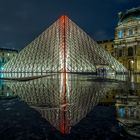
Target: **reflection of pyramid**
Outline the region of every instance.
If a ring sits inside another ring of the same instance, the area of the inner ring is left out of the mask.
[[[101,84],[100,82],[86,81],[88,77],[82,76],[78,76],[67,74],[66,75],[66,81],[62,81],[66,74],[61,73],[61,75],[58,75],[54,77],[46,77],[34,80],[23,82],[11,82],[7,83],[7,86],[11,88],[14,93],[14,94],[19,96],[20,98],[26,102],[32,107],[41,113],[42,116],[47,120],[56,128],[61,132],[64,133],[69,133],[72,126],[76,124],[88,114],[99,101],[100,99],[101,98],[105,96],[107,92],[113,85],[108,85],[103,82]],[[65,90],[64,86],[65,84],[66,86],[66,90]]]
[[[7,72],[96,72],[96,68],[98,68],[98,66],[105,66],[109,69],[113,69],[117,72],[124,72],[127,70],[120,63],[102,48],[95,43],[89,36],[66,16],[63,16],[59,19],[46,30],[26,47],[15,57],[4,66],[4,71]]]

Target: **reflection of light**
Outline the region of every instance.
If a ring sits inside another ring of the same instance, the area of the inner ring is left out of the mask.
[[[4,67],[2,65],[1,70],[4,70]]]
[[[1,74],[0,72],[0,78],[3,78],[4,77],[2,72]]]
[[[7,55],[9,56],[9,52]]]
[[[131,76],[130,79],[131,77],[131,81],[134,85],[133,81],[134,83],[134,75],[133,74],[129,75]]]
[[[10,96],[10,94],[8,93],[6,93],[6,96]]]
[[[119,108],[118,111],[118,113],[120,117],[124,117],[125,113],[125,108]]]
[[[2,72],[4,69],[3,65],[1,68],[0,66],[0,72],[1,70],[0,75],[0,77],[3,78],[3,73]]]

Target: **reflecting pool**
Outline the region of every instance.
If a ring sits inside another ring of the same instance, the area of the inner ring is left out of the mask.
[[[140,137],[140,76],[134,75],[122,75],[98,76],[92,75],[72,74],[62,73],[60,74],[54,74],[46,76],[41,78],[37,78],[32,80],[1,80],[0,83],[0,126],[0,138],[7,139],[40,139],[44,140],[49,139],[78,139],[76,140],[83,139],[87,140],[96,139],[110,139],[114,140],[115,138],[120,139],[139,139]]]

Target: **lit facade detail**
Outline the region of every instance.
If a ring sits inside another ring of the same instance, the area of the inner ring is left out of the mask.
[[[118,31],[118,38],[123,38],[123,30],[119,30],[121,31]]]
[[[105,50],[101,47],[92,39],[81,29],[73,22],[66,16],[61,16],[58,20],[47,29],[33,41],[22,50],[19,53],[19,54],[10,61],[4,66],[4,72],[14,73],[38,73],[61,72],[96,72],[98,67],[101,66],[106,67],[107,70],[112,70],[116,72],[127,72],[126,68],[113,57]],[[23,78],[26,75],[22,74]]]
[[[115,38],[114,43],[115,51],[114,49],[115,54],[115,58],[124,65],[127,69],[136,73],[140,73],[140,7],[136,8],[135,8],[125,11],[127,12],[122,13],[121,11],[119,14],[119,21],[117,26],[115,30]],[[122,30],[122,34],[121,32]]]

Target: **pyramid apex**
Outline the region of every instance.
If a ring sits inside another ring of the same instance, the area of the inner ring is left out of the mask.
[[[67,15],[64,15],[60,16],[60,19],[68,18],[68,16]]]

